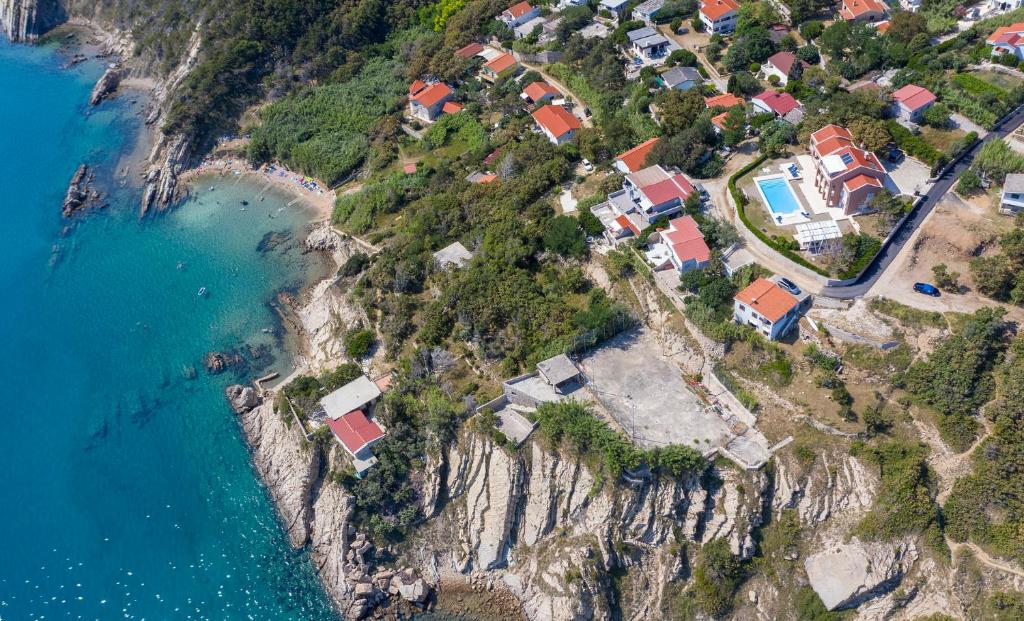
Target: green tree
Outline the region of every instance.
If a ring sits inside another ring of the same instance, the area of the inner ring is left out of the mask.
[[[746,71],[739,71],[732,74],[729,78],[727,85],[727,91],[740,97],[750,97],[758,94],[762,92],[763,88],[759,81],[751,74]]]
[[[944,103],[936,103],[930,107],[924,112],[923,119],[926,124],[934,128],[944,129],[950,126],[951,122],[950,116],[951,112],[949,108]]]
[[[375,340],[375,334],[372,330],[359,327],[346,331],[343,341],[348,357],[353,360],[358,360],[366,357],[372,347]]]
[[[936,285],[942,290],[955,293],[959,291],[960,285],[958,280],[960,275],[958,272],[950,271],[944,263],[936,264],[932,269]]]
[[[781,120],[775,120],[761,127],[761,132],[759,138],[759,147],[762,152],[774,157],[780,155],[785,151],[786,147],[794,141],[796,137],[796,128],[788,122]]]
[[[586,254],[587,248],[584,234],[577,219],[567,215],[560,215],[550,219],[543,239],[545,248],[564,256],[575,257],[580,257]]]

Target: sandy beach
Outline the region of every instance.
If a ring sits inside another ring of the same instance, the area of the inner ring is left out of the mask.
[[[330,217],[335,203],[335,192],[325,187],[321,182],[289,170],[279,165],[265,165],[255,169],[244,160],[236,158],[206,158],[199,166],[186,172],[180,176],[179,181],[196,185],[203,176],[212,175],[221,177],[256,178],[262,183],[261,192],[272,187],[286,191],[294,195],[296,201],[301,201],[315,208],[319,217],[326,219]]]

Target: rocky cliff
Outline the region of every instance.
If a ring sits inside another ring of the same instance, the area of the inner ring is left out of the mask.
[[[57,0],[0,0],[0,25],[6,37],[12,42],[33,41],[50,29],[64,22],[66,18],[66,12],[63,4]]]
[[[726,538],[733,552],[747,558],[755,552],[753,536],[763,517],[790,507],[797,510],[803,524],[818,529],[861,514],[870,503],[875,482],[854,459],[822,460],[800,477],[782,467],[770,474],[714,468],[704,476],[614,484],[598,481],[579,459],[531,443],[515,454],[495,445],[488,437],[464,430],[455,443],[430,459],[422,509],[428,519],[404,546],[388,551],[399,559],[395,567],[376,566],[350,523],[351,499],[342,487],[325,476],[343,459],[336,450],[311,446],[268,402],[240,416],[253,452],[253,462],[269,488],[293,546],[307,546],[329,593],[350,618],[367,611],[356,591],[375,575],[398,570],[398,565],[415,567],[432,584],[489,584],[513,593],[528,619],[658,619],[666,598],[684,588],[690,573],[683,550],[719,537]],[[878,565],[834,588],[838,598],[848,586],[856,604],[891,587],[914,561],[904,549],[880,551],[878,556],[895,560],[891,567]],[[755,607],[753,618],[773,619],[769,592],[759,613]],[[632,589],[612,589],[609,581],[611,575],[625,576]]]

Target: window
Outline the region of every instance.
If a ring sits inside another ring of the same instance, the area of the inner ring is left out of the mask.
[[[745,312],[746,311],[746,307],[742,304],[738,304],[738,307],[741,312]]]

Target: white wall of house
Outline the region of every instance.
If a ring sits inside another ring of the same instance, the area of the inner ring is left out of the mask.
[[[779,78],[780,85],[785,86],[788,82],[789,76],[770,63],[766,63],[762,68],[762,71],[766,79],[770,76],[774,75]]]
[[[713,21],[702,13],[699,13],[701,21],[704,25],[705,30],[709,33],[716,34],[724,34],[733,32],[736,26],[738,14],[737,12],[729,12],[718,19]]]
[[[798,306],[791,310],[776,322],[772,322],[746,304],[734,299],[734,319],[738,324],[749,325],[771,340],[776,340],[786,333],[799,317]]]
[[[902,120],[917,123],[922,120],[924,112],[936,102],[933,101],[915,111],[913,111],[903,104],[898,102],[893,104],[893,114]]]

